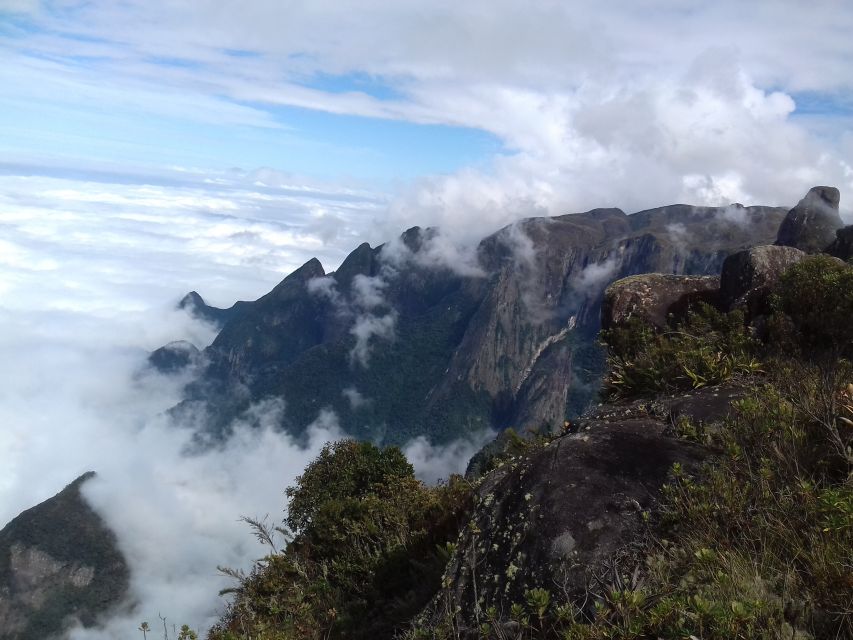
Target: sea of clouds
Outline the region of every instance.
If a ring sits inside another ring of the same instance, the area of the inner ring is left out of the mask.
[[[215,203],[185,185],[168,188],[89,182],[85,189],[59,178],[40,179],[38,197],[17,178],[0,178],[0,230],[0,439],[0,523],[6,523],[23,510],[49,498],[82,473],[93,469],[99,475],[84,485],[84,495],[114,531],[131,569],[131,606],[99,630],[76,630],[71,636],[78,640],[97,640],[133,634],[141,621],[157,622],[160,614],[171,623],[204,629],[217,619],[225,603],[217,591],[232,584],[216,566],[247,569],[267,551],[258,545],[240,516],[281,520],[286,506],[282,492],[327,442],[344,437],[332,412],[320,411],[306,441],[298,443],[273,429],[283,408],[281,401],[259,403],[238,419],[228,442],[202,453],[188,454],[192,431],[163,413],[180,400],[182,389],[193,373],[164,376],[145,366],[149,351],[178,338],[204,348],[215,336],[215,329],[174,308],[181,295],[192,288],[221,304],[258,297],[312,254],[319,254],[334,268],[345,253],[332,241],[306,239],[298,225],[312,219],[312,207],[354,216],[375,206],[375,199],[357,193],[352,202],[319,193],[276,195],[280,213],[291,207],[284,223],[253,208],[244,190],[226,189]],[[422,437],[404,447],[420,477],[432,483],[463,469],[484,438],[439,447]]]

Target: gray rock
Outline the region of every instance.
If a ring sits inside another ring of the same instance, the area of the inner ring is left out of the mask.
[[[670,314],[679,314],[685,311],[690,304],[700,301],[715,304],[717,300],[720,283],[719,276],[695,276],[660,274],[655,273],[633,276],[616,281],[606,289],[601,312],[601,325],[604,330],[625,322],[632,317],[637,317],[659,328],[664,328],[667,324],[667,319]]]
[[[688,471],[696,469],[707,453],[702,447],[666,435],[667,423],[648,417],[585,421],[579,432],[563,436],[526,457],[510,461],[489,474],[479,487],[479,501],[470,523],[458,540],[457,548],[444,574],[446,587],[433,600],[423,615],[436,622],[448,611],[458,611],[456,623],[462,628],[477,626],[477,612],[493,606],[500,612],[508,612],[513,603],[524,602],[524,591],[538,586],[565,594],[581,603],[591,576],[638,541],[644,529],[643,511],[652,510],[674,462]]]
[[[808,253],[818,253],[826,249],[835,239],[835,231],[844,226],[839,214],[840,193],[835,187],[820,186],[812,188],[804,198],[787,214],[780,227],[776,243],[777,245],[794,247]]]
[[[785,246],[760,246],[732,254],[724,261],[720,280],[720,305],[725,309],[741,308],[751,316],[761,313],[768,293],[787,268],[799,262],[806,257],[806,253],[796,248]]]
[[[228,321],[237,316],[245,309],[248,303],[244,301],[239,301],[230,307],[226,309],[219,308],[208,305],[197,291],[191,291],[183,297],[177,306],[178,309],[185,310],[191,315],[197,318],[214,325],[215,327],[220,328],[225,325]]]
[[[836,231],[836,240],[827,248],[826,253],[845,261],[850,261],[853,257],[853,224]]]
[[[335,272],[326,274],[316,260],[289,276],[271,293],[247,304],[226,322],[215,342],[206,349],[198,380],[186,388],[184,404],[175,411],[193,419],[202,415],[210,442],[226,435],[232,423],[255,402],[268,398],[285,398],[280,428],[300,436],[325,406],[336,412],[343,430],[355,438],[402,444],[418,435],[428,435],[433,442],[448,442],[484,428],[526,430],[559,425],[584,411],[596,391],[604,356],[597,343],[601,302],[607,285],[618,278],[644,273],[718,274],[725,256],[747,247],[774,242],[786,209],[762,207],[737,208],[736,219],[730,218],[731,209],[674,205],[627,215],[619,209],[600,209],[583,213],[522,221],[482,240],[477,251],[479,270],[450,260],[431,229],[410,229],[399,240],[381,247],[359,246]],[[371,337],[369,367],[352,362],[355,333],[370,316],[394,319],[393,340],[378,335]],[[368,311],[361,307],[358,285],[366,280],[379,286],[384,303]],[[342,391],[352,386],[372,402],[355,411]],[[193,308],[210,316],[211,309],[193,295]]]

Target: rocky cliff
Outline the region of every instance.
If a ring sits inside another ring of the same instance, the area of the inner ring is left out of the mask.
[[[52,498],[20,514],[0,532],[0,640],[46,640],[72,625],[93,626],[100,616],[119,604],[127,594],[129,581],[128,567],[116,545],[115,536],[83,499],[80,491],[82,484],[95,475],[90,473],[81,476]]]
[[[204,317],[225,322],[219,336],[204,353],[206,367],[177,411],[202,421],[215,437],[254,402],[272,397],[285,400],[281,426],[298,435],[325,409],[334,410],[344,431],[356,437],[397,444],[424,433],[436,441],[446,441],[480,429],[512,426],[521,429],[561,424],[565,416],[579,414],[595,392],[603,361],[595,337],[599,328],[599,309],[604,288],[615,279],[637,273],[717,274],[727,255],[753,245],[772,243],[786,212],[780,208],[731,206],[715,208],[674,205],[628,215],[617,209],[598,209],[584,213],[525,220],[483,239],[474,256],[463,259],[436,230],[409,229],[399,240],[376,248],[363,244],[351,253],[336,272],[327,274],[318,260],[309,261],[262,298],[219,313],[191,294],[185,302]]]

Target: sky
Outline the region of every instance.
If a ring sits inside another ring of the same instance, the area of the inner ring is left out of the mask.
[[[264,294],[292,270],[316,255],[329,272],[363,240],[379,245],[412,225],[439,225],[454,242],[469,243],[518,219],[617,205],[628,213],[670,203],[792,206],[817,183],[839,187],[843,217],[853,220],[853,2],[630,0],[596,3],[561,0],[304,1],[262,0],[0,0],[0,460],[0,521],[48,497],[90,467],[100,472],[86,495],[115,530],[132,566],[138,607],[103,633],[124,633],[137,615],[156,620],[156,607],[173,604],[171,616],[202,625],[216,616],[216,563],[247,567],[259,553],[238,517],[282,514],[282,491],[326,440],[340,435],[334,415],[320,412],[308,448],[275,436],[265,425],[280,407],[254,407],[225,448],[191,460],[183,454],[187,433],[161,416],[180,396],[183,380],[143,372],[146,353],[173,339],[188,339],[201,347],[213,340],[214,330],[174,310],[174,303],[192,289],[220,307]],[[459,443],[440,451],[421,438],[407,448],[424,478],[432,480],[462,466],[474,443]],[[78,640],[100,637],[80,631]]]

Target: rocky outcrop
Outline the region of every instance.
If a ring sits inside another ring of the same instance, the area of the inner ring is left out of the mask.
[[[202,354],[192,343],[185,341],[175,341],[157,349],[149,355],[148,364],[160,372],[167,374],[178,373],[190,366],[197,365]]]
[[[230,307],[226,309],[219,308],[208,305],[197,291],[191,291],[183,297],[178,304],[178,308],[186,311],[196,317],[221,328],[227,322],[238,315],[246,307],[247,303],[240,300]]]
[[[628,277],[614,282],[606,289],[602,303],[601,320],[602,328],[607,329],[626,322],[631,318],[637,318],[660,329],[665,328],[670,314],[681,315],[690,305],[700,302],[716,305],[720,287],[720,278],[716,276],[690,276],[653,273]]]
[[[835,231],[844,226],[839,214],[840,192],[835,187],[819,186],[812,188],[804,198],[794,208],[789,211],[779,229],[776,245],[793,247],[808,253],[817,253],[825,250],[835,239]]]
[[[853,224],[842,229],[836,230],[836,240],[827,248],[826,253],[845,261],[850,261],[853,257]]]
[[[632,554],[648,523],[644,513],[655,511],[661,488],[676,462],[689,473],[708,455],[704,448],[668,435],[670,416],[667,402],[672,402],[680,414],[699,417],[708,424],[719,420],[728,413],[732,401],[742,395],[734,389],[704,389],[681,397],[656,401],[654,411],[647,402],[600,406],[579,422],[575,432],[559,437],[533,453],[509,460],[484,478],[478,489],[478,503],[469,525],[463,530],[444,576],[445,587],[434,599],[423,615],[435,623],[453,611],[458,629],[476,629],[485,618],[485,611],[493,605],[498,612],[508,612],[513,603],[523,603],[525,591],[539,586],[565,595],[580,606],[595,575],[601,576],[615,557],[631,566]]]
[[[88,473],[80,477],[55,496],[19,515],[0,532],[0,640],[43,640],[54,636],[72,624],[92,626],[100,616],[119,605],[127,595],[129,583],[129,570],[116,544],[115,536],[85,501],[80,492],[82,484],[95,475]]]
[[[722,308],[727,310],[737,308],[744,310],[751,316],[762,312],[767,295],[786,269],[802,260],[807,254],[793,247],[781,246],[760,246],[733,254],[724,261],[720,281],[720,301]]]

